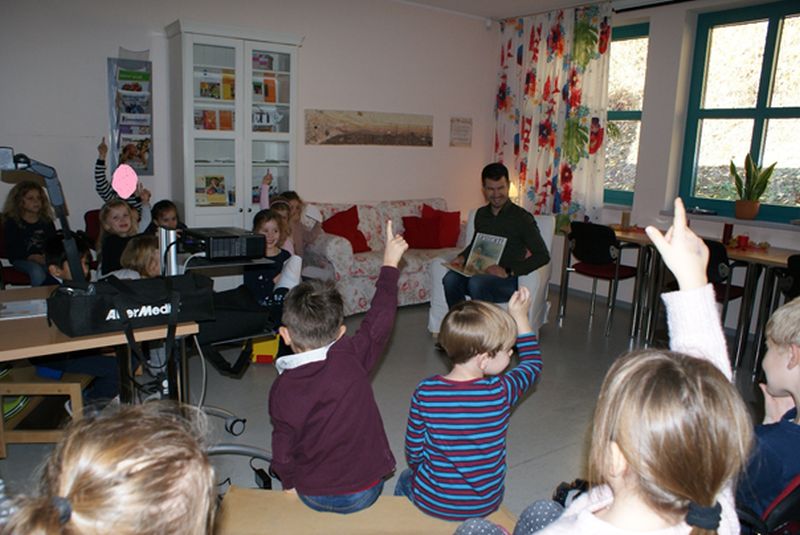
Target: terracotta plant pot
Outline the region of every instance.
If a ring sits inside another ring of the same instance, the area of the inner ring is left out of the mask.
[[[735,203],[735,217],[739,219],[745,219],[750,220],[755,219],[758,213],[760,205],[760,201],[744,200],[737,200]]]

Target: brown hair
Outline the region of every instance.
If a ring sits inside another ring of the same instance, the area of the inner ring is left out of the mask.
[[[795,298],[792,301],[785,303],[772,314],[766,326],[766,338],[778,345],[786,346],[795,345],[800,346],[800,298]]]
[[[257,233],[264,224],[270,221],[274,221],[277,223],[279,231],[279,238],[278,245],[279,247],[283,245],[289,235],[288,220],[274,209],[265,209],[260,211],[254,216],[253,223],[253,232]]]
[[[38,496],[18,498],[19,511],[11,517],[3,532],[11,534],[50,534],[97,535],[109,533],[138,535],[163,534],[197,535],[210,533],[214,515],[214,472],[205,450],[206,421],[200,411],[163,402],[152,402],[140,405],[122,406],[113,411],[107,410],[95,417],[82,419],[70,425],[45,465]]]
[[[438,341],[454,364],[462,364],[477,355],[484,353],[494,355],[499,351],[512,348],[515,344],[517,331],[516,325],[512,317],[498,306],[487,302],[473,300],[459,303],[452,308],[444,318],[439,336]]]
[[[102,247],[103,240],[109,232],[106,228],[106,221],[112,209],[120,207],[124,208],[129,211],[131,222],[131,227],[128,233],[128,236],[133,236],[138,234],[138,217],[136,211],[125,201],[121,199],[113,199],[104,204],[99,213],[100,231],[98,238],[97,251],[100,252]]]
[[[304,351],[315,349],[326,346],[335,340],[344,321],[344,306],[342,297],[332,281],[309,280],[299,284],[289,291],[284,302],[282,320],[292,339],[292,344]]]
[[[22,222],[22,213],[23,199],[28,192],[35,190],[40,193],[41,201],[41,206],[38,216],[40,221],[49,222],[53,220],[53,211],[45,191],[43,187],[35,182],[31,181],[23,181],[18,183],[9,191],[4,206],[3,213],[4,219],[13,219],[18,222]]]
[[[605,484],[611,468],[611,442],[616,443],[628,463],[628,474],[638,486],[640,494],[653,510],[668,518],[685,516],[690,502],[702,507],[713,507],[724,485],[737,475],[747,461],[752,435],[752,424],[745,405],[733,384],[711,362],[670,351],[643,350],[629,353],[617,359],[605,376],[594,413],[592,440],[589,455],[589,479],[592,484]],[[716,532],[693,527],[691,533],[697,535]]]
[[[123,268],[134,270],[144,277],[150,277],[149,269],[154,257],[158,260],[159,250],[159,245],[157,236],[144,234],[135,236],[127,243],[121,255],[120,263]]]

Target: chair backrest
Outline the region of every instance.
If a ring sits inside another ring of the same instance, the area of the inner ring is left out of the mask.
[[[785,274],[782,278],[780,283],[781,291],[785,294],[787,301],[796,298],[800,295],[800,254],[796,255],[793,255],[788,258],[787,267]]]
[[[592,264],[608,264],[616,261],[619,245],[613,229],[607,226],[598,224],[573,221],[571,225],[571,230],[569,237],[572,248],[572,255],[581,262]]]
[[[709,259],[707,267],[707,277],[709,282],[713,284],[718,284],[726,282],[730,275],[731,268],[725,245],[718,241],[703,239],[709,250]]]
[[[100,210],[98,209],[87,211],[84,215],[85,231],[91,242],[92,248],[96,247],[100,232],[100,223],[99,218]]]
[[[790,482],[765,510],[762,517],[769,531],[771,532],[791,522],[796,523],[800,522],[800,475],[796,475]]]
[[[552,255],[552,244],[555,233],[555,217],[551,214],[536,214],[534,217],[540,232],[540,234],[548,250]],[[469,213],[467,221],[465,246],[471,242],[475,232],[474,217],[475,219],[476,209],[472,209]]]
[[[4,226],[3,225],[4,221],[4,217],[0,213],[0,258],[8,258],[7,255]]]

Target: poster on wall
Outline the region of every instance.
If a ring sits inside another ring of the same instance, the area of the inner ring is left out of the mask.
[[[133,167],[140,176],[153,176],[152,141],[152,65],[150,61],[115,58],[108,58],[108,79],[110,135],[109,167],[114,170],[119,164],[125,163]]]
[[[451,117],[450,122],[450,147],[471,147],[472,135],[472,118],[456,117]]]
[[[360,111],[314,110],[306,109],[305,114],[305,139],[307,145],[375,145],[432,146],[433,116],[427,115]]]

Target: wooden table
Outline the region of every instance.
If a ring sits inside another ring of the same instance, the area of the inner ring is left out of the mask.
[[[0,362],[113,346],[119,348],[127,348],[127,342],[124,332],[120,331],[72,338],[59,331],[55,325],[49,325],[46,316],[27,318],[0,319]],[[0,303],[44,299],[52,292],[55,286],[0,290]],[[127,351],[118,351],[118,355],[124,352],[124,358],[120,358],[120,396],[123,401],[130,401],[132,397],[131,372],[129,355]],[[138,342],[164,339],[167,334],[167,326],[134,329],[134,339]],[[198,325],[194,321],[178,324],[175,336],[187,336],[198,333]],[[186,388],[187,384],[179,379],[177,372],[173,379],[177,387],[174,395],[179,396],[182,388]]]

